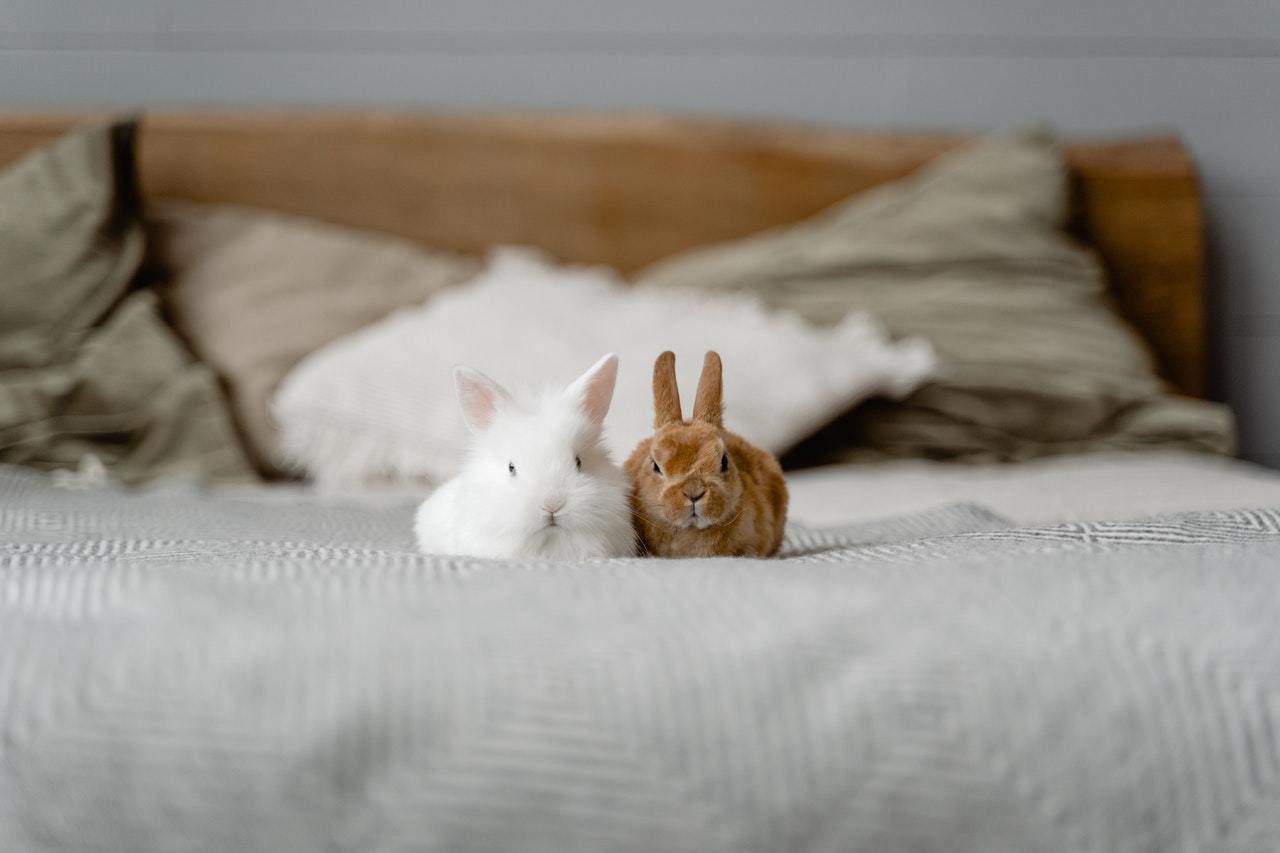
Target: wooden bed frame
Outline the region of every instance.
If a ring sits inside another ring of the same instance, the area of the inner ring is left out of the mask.
[[[142,123],[140,169],[147,195],[256,206],[394,234],[436,247],[477,254],[501,242],[536,245],[567,261],[601,263],[629,272],[679,250],[802,219],[854,193],[904,175],[966,139],[960,135],[855,131],[790,124],[733,122],[638,114],[446,114],[313,111],[149,112]],[[1073,231],[1100,251],[1110,271],[1119,308],[1150,341],[1165,376],[1185,394],[1203,395],[1205,375],[1204,282],[1201,205],[1194,165],[1177,138],[1158,136],[1113,140],[1072,140],[1065,148],[1074,183]],[[0,114],[0,165],[50,140],[75,124],[104,117],[100,112],[60,114]]]

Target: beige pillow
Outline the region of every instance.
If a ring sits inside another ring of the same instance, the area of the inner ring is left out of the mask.
[[[881,319],[895,335],[919,336],[932,342],[941,363],[937,377],[902,403],[876,403],[830,427],[792,461],[811,462],[870,455],[981,459],[1012,459],[1101,448],[1181,447],[1228,453],[1233,447],[1232,419],[1226,407],[1175,396],[1157,376],[1144,341],[1111,309],[1099,258],[1064,234],[1068,202],[1066,171],[1054,141],[1046,132],[1030,130],[988,138],[934,162],[911,176],[860,195],[795,226],[720,245],[692,250],[657,264],[637,276],[640,286],[751,292],[773,307],[795,310],[815,323],[832,324],[851,311],[866,311]]]
[[[157,286],[172,322],[199,357],[215,369],[229,388],[237,420],[262,470],[277,475],[288,467],[280,451],[278,429],[267,407],[277,385],[297,362],[328,342],[377,321],[398,308],[419,304],[441,289],[467,280],[479,269],[475,261],[427,250],[402,240],[259,210],[171,202],[158,205],[149,214],[150,241],[163,282]]]

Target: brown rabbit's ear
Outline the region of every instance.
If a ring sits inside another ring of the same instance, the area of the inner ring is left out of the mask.
[[[693,409],[693,418],[713,425],[718,428],[722,427],[722,364],[719,355],[714,351],[708,351],[706,354]]]
[[[653,377],[654,417],[654,428],[658,429],[669,423],[683,421],[675,371],[675,354],[670,351],[665,351],[655,361]]]

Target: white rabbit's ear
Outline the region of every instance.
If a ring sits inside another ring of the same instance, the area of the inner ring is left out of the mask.
[[[453,374],[457,399],[465,421],[470,431],[476,433],[484,431],[493,421],[501,404],[510,399],[509,393],[496,382],[477,370],[462,366],[455,366]]]
[[[579,406],[583,415],[598,427],[602,425],[610,407],[617,377],[618,357],[614,354],[608,354],[598,361],[580,377],[565,389],[566,395]]]

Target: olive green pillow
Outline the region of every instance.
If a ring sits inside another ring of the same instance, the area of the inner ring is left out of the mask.
[[[48,469],[77,468],[92,457],[119,481],[134,483],[164,478],[235,481],[254,478],[233,432],[215,375],[188,354],[160,318],[153,293],[129,290],[145,251],[134,171],[134,124],[122,123],[79,130],[0,171],[0,461]]]
[[[1065,233],[1068,204],[1067,174],[1055,140],[1044,130],[1030,129],[987,138],[939,159],[911,175],[852,198],[805,222],[734,242],[692,250],[655,265],[638,276],[639,286],[749,292],[775,308],[795,311],[816,324],[835,323],[849,311],[871,312],[896,335],[927,338],[940,361],[938,376],[903,402],[877,401],[836,422],[790,456],[795,464],[878,456],[1003,460],[1100,449],[1180,448],[1226,453],[1234,446],[1233,422],[1226,407],[1177,396],[1158,377],[1145,342],[1112,309],[1100,259]]]

